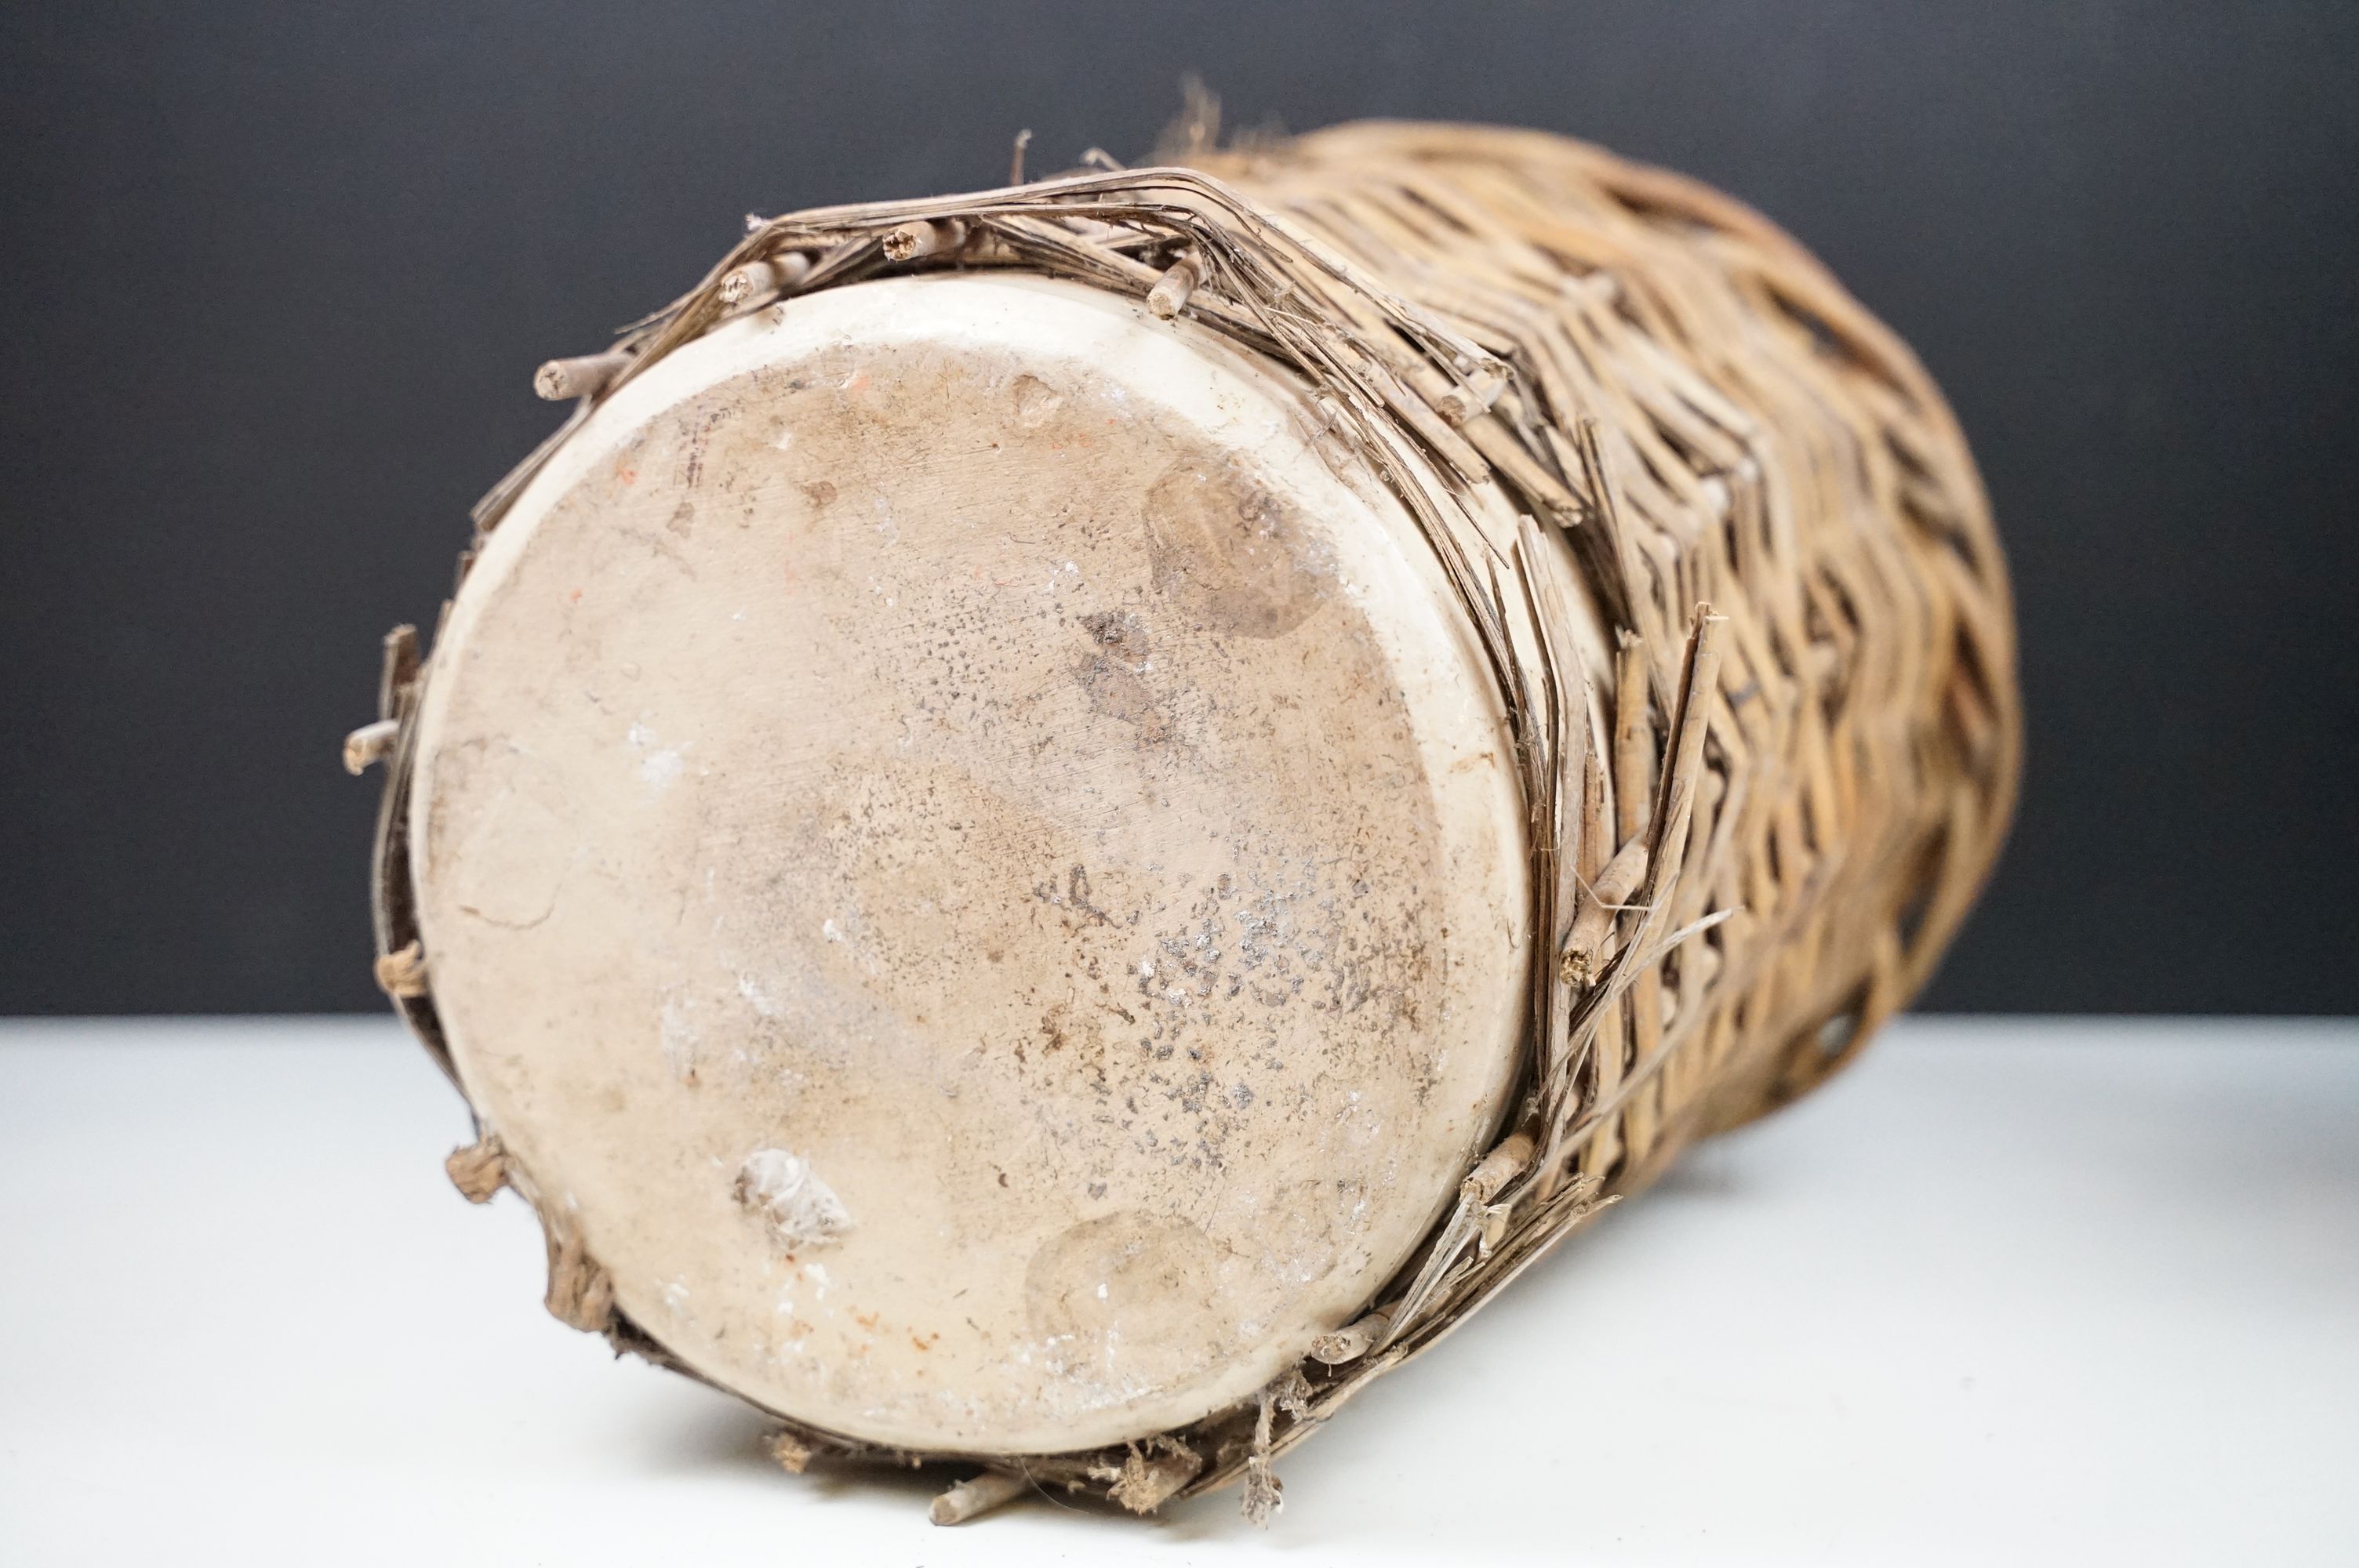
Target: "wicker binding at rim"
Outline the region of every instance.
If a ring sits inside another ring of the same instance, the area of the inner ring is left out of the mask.
[[[1013,267],[1082,281],[1220,330],[1298,373],[1331,437],[1370,459],[1414,514],[1473,624],[1508,713],[1528,816],[1536,933],[1522,1087],[1499,1145],[1466,1173],[1459,1201],[1399,1277],[1255,1401],[1139,1445],[1009,1462],[943,1496],[936,1515],[963,1517],[1031,1482],[1103,1493],[1141,1511],[1244,1478],[1245,1512],[1265,1519],[1279,1498],[1270,1463],[1372,1379],[1431,1345],[1602,1204],[1646,1184],[1684,1144],[1792,1098],[1839,1068],[1926,978],[1993,861],[2012,806],[2021,743],[2007,585],[1980,485],[1954,419],[1908,348],[1760,215],[1696,183],[1547,134],[1378,122],[1222,153],[1198,125],[1168,167],[1103,169],[967,196],[820,209],[761,222],[691,292],[625,332],[611,351],[543,367],[543,394],[582,397],[571,420],[476,509],[479,542],[538,467],[613,388],[730,315],[873,276],[927,268]],[[403,819],[420,655],[406,627],[389,638],[379,722],[356,735],[347,761],[390,760],[377,850],[378,979],[448,1068],[410,905]],[[562,1215],[547,1209],[552,1312],[652,1359],[677,1364],[614,1307],[602,1271]],[[1613,668],[1587,668],[1562,632],[1570,596],[1586,591],[1618,643]],[[789,1422],[774,1449],[792,1469],[816,1452],[955,1460],[882,1451]],[[479,1200],[511,1175],[494,1140],[453,1156],[452,1175]],[[1549,534],[1561,533],[1583,581],[1568,582]]]

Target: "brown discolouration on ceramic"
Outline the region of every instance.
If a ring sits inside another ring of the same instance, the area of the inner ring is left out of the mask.
[[[1297,630],[1321,607],[1332,571],[1288,507],[1232,463],[1181,460],[1165,470],[1148,490],[1141,509],[1147,529],[1156,591],[1200,625],[1218,633],[1251,638],[1277,637]]]
[[[418,767],[413,860],[437,1001],[472,1101],[611,1279],[616,1306],[690,1366],[790,1416],[869,1441],[937,1450],[1040,1453],[1143,1438],[1242,1400],[1363,1306],[1430,1222],[1495,1120],[1512,1064],[1522,969],[1520,849],[1494,710],[1403,518],[1371,487],[1347,491],[1309,453],[1283,388],[1257,383],[1123,304],[1042,285],[892,284],[901,333],[858,343],[796,323],[861,309],[861,288],[834,291],[680,352],[684,390],[626,388],[495,537],[439,652]],[[844,1222],[786,1227],[741,1173],[766,1150],[774,1169],[822,1179]],[[1125,354],[1192,355],[1201,385],[1166,400],[1169,374]],[[695,356],[711,353],[728,373],[693,385]]]

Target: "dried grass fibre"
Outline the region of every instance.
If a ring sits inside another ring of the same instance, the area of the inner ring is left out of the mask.
[[[1842,1066],[1926,979],[1995,856],[2016,791],[2021,733],[2007,582],[1980,484],[1954,419],[1912,353],[1790,239],[1752,211],[1692,181],[1549,135],[1442,124],[1365,123],[1223,152],[1201,103],[1159,168],[1098,169],[973,195],[809,211],[763,222],[693,290],[600,354],[543,367],[543,391],[583,399],[572,421],[477,508],[482,532],[602,396],[723,318],[779,297],[900,270],[1009,266],[1083,281],[1210,325],[1299,372],[1335,435],[1367,454],[1412,509],[1477,630],[1509,712],[1532,828],[1534,922],[1554,959],[1534,964],[1520,1108],[1424,1249],[1354,1322],[1244,1407],[1126,1448],[1006,1461],[937,1500],[935,1517],[953,1523],[1034,1483],[1098,1493],[1139,1511],[1243,1479],[1246,1514],[1266,1519],[1279,1500],[1271,1464],[1368,1382],[1433,1344],[1599,1206],[1646,1184],[1686,1143],[1792,1099]],[[378,858],[379,978],[431,1050],[445,1054],[410,905],[403,829],[419,652],[406,628],[390,639],[380,721],[354,734],[348,762],[390,761]],[[662,1348],[616,1311],[562,1217],[548,1214],[552,1311],[658,1361]],[[1613,668],[1587,668],[1561,633],[1568,595],[1587,592],[1619,644]],[[912,1462],[825,1433],[787,1426],[776,1449],[791,1468],[828,1452]],[[454,1175],[479,1199],[501,1183],[495,1143],[454,1156]],[[1537,545],[1551,531],[1571,542],[1578,585]]]

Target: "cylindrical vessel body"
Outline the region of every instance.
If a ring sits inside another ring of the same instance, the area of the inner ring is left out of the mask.
[[[495,496],[427,667],[397,645],[382,716],[399,726],[380,851],[380,972],[467,1093],[485,1135],[452,1169],[476,1193],[515,1185],[549,1229],[552,1309],[777,1411],[790,1446],[1006,1458],[1141,1507],[1240,1475],[1268,1499],[1267,1458],[1364,1381],[1429,1342],[1612,1191],[1636,1187],[1686,1141],[1814,1083],[1921,979],[1994,853],[2013,789],[2017,725],[2004,578],[1969,460],[1938,395],[1904,351],[1782,235],[1725,200],[1559,139],[1445,127],[1361,126],[1171,169],[776,220],[647,330],[559,440]],[[764,261],[797,291],[744,309],[726,280]]]

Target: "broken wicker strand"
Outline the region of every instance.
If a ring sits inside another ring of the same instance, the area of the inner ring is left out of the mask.
[[[534,379],[535,391],[543,400],[560,401],[594,396],[603,390],[629,364],[631,356],[620,351],[549,361],[538,367]]]
[[[881,238],[884,255],[897,264],[953,253],[963,243],[969,228],[963,220],[953,219],[938,221],[912,221],[891,229]]]
[[[771,1433],[766,1441],[767,1450],[773,1460],[790,1474],[803,1474],[814,1455],[813,1448],[789,1430],[781,1429]]]
[[[425,995],[427,989],[427,968],[420,944],[414,940],[402,946],[380,956],[375,963],[375,977],[379,987],[391,998],[412,999]]]
[[[1022,1476],[1002,1471],[986,1470],[968,1480],[956,1484],[935,1498],[929,1508],[930,1522],[942,1526],[961,1524],[1007,1503],[1028,1489],[1030,1483]]]
[[[506,1151],[495,1134],[484,1134],[476,1143],[456,1148],[445,1161],[445,1170],[452,1183],[470,1202],[480,1205],[489,1202],[506,1184]]]
[[[1385,1336],[1390,1326],[1391,1318],[1385,1311],[1372,1311],[1352,1324],[1313,1339],[1310,1353],[1313,1359],[1329,1366],[1341,1365],[1360,1357]]]
[[[792,250],[769,258],[750,262],[734,269],[723,278],[717,296],[722,306],[733,308],[755,308],[793,291],[810,273],[813,264],[808,254]]]
[[[1158,318],[1168,320],[1178,316],[1201,281],[1201,265],[1200,257],[1191,250],[1182,254],[1158,279],[1147,294],[1148,308]]]
[[[398,735],[399,722],[389,719],[375,721],[354,730],[345,739],[342,751],[343,765],[348,773],[357,777],[389,752]]]
[[[1195,1451],[1170,1438],[1151,1439],[1144,1451],[1135,1443],[1116,1472],[1108,1491],[1109,1498],[1135,1514],[1150,1514],[1180,1491],[1203,1467],[1203,1460]]]

